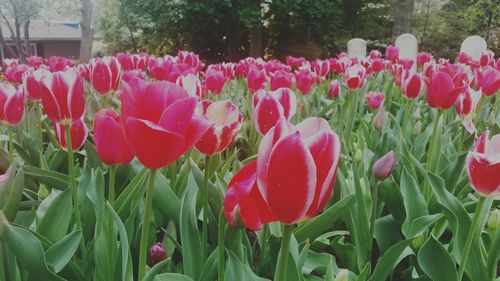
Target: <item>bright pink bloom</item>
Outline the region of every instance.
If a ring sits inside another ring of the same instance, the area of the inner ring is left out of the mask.
[[[271,91],[278,90],[276,89],[283,88],[291,88],[292,86],[292,74],[284,70],[279,70],[270,75],[270,87]]]
[[[478,88],[480,88],[483,94],[487,96],[490,96],[496,93],[500,88],[500,70],[495,69],[491,67],[487,67],[482,70],[476,70],[476,81]]]
[[[380,51],[376,50],[371,50],[369,54],[369,58],[372,60],[375,59],[382,58],[382,53]]]
[[[466,162],[467,164],[467,171],[471,185],[477,193],[483,196],[494,196],[500,194],[500,177],[498,176],[500,173],[500,134],[498,134],[489,139],[489,132],[485,131],[477,140],[474,149],[468,153]]]
[[[296,71],[295,75],[296,85],[300,92],[304,95],[305,95],[309,94],[313,85],[315,81],[316,76],[314,73],[309,70],[305,69],[301,69],[297,71]]]
[[[131,146],[124,134],[121,124],[121,118],[111,109],[102,109],[96,113],[94,123],[94,141],[97,153],[102,162],[108,165],[120,165],[129,163],[135,156]]]
[[[340,83],[337,81],[339,80],[331,80],[329,86],[329,88],[328,93],[331,98],[337,98],[340,94],[341,90]]]
[[[421,76],[417,73],[413,73],[404,81],[403,86],[403,93],[407,98],[411,100],[416,99],[419,95],[423,84]]]
[[[208,129],[195,145],[196,149],[205,155],[210,156],[221,152],[227,148],[233,141],[238,134],[242,126],[243,116],[235,105],[229,100],[214,102],[208,100],[204,100],[198,104],[196,114],[206,119],[210,125]]]
[[[49,70],[50,72],[54,72],[65,71],[75,66],[75,61],[64,57],[56,56],[50,56],[48,60]]]
[[[282,88],[271,92],[267,92],[263,90],[257,92],[253,98],[253,106],[254,126],[261,135],[265,135],[271,128],[275,126],[278,121],[283,118],[288,121],[291,119],[296,112],[297,108],[297,98],[291,89],[287,88]]]
[[[495,54],[492,51],[488,50],[482,53],[479,60],[479,63],[481,67],[492,66],[494,66],[495,62],[495,57],[494,59]]]
[[[11,126],[16,125],[22,120],[24,113],[24,93],[23,88],[19,87],[19,88],[7,83],[0,83],[0,122],[7,125]]]
[[[36,56],[32,56],[27,59],[27,61],[28,65],[33,68],[35,69],[39,69],[41,66],[45,64],[45,61],[43,57]]]
[[[170,81],[170,77],[174,63],[171,58],[153,58],[151,57],[148,61],[148,63],[149,73],[151,77],[159,81]]]
[[[88,129],[84,122],[83,123],[83,118],[81,118],[71,123],[70,131],[71,137],[72,150],[76,151],[82,146],[87,138],[88,134]],[[61,123],[54,122],[55,135],[58,142],[61,147],[66,150],[67,146],[65,128]]]
[[[379,92],[375,91],[367,94],[366,97],[368,106],[372,109],[379,109],[382,104],[384,100],[384,96],[382,92]]]
[[[430,80],[426,81],[427,95],[427,100],[430,106],[434,108],[448,109],[454,105],[457,99],[459,94],[464,91],[464,87],[455,87],[454,83],[451,76],[447,72],[440,70],[433,72]]]
[[[126,136],[140,162],[149,169],[155,169],[166,166],[176,160],[196,143],[209,127],[205,119],[195,116],[194,112],[197,104],[197,98],[189,96],[184,89],[170,82],[149,82],[139,79],[135,79],[128,82],[124,82],[121,94],[122,110],[122,121]]]
[[[159,242],[149,248],[148,253],[148,265],[151,267],[164,260],[167,258],[167,254],[162,243],[160,242]]]
[[[149,58],[147,54],[133,54],[133,55],[126,53],[118,53],[116,56],[123,70],[135,70],[137,69],[144,70],[148,64],[148,62]]]
[[[45,77],[42,87],[42,103],[44,110],[49,118],[54,122],[70,123],[78,120],[82,117],[85,108],[84,89],[83,80],[74,69],[70,69],[63,72],[55,72]]]
[[[399,48],[392,45],[389,45],[386,49],[386,58],[393,63],[397,61],[399,58]]]
[[[387,65],[387,61],[381,58],[376,58],[369,61],[369,67],[368,65],[369,71],[369,72],[378,73],[383,70],[386,69]]]
[[[463,52],[460,52],[457,58],[457,61],[460,63],[468,65],[473,61],[472,57],[471,57],[467,54]]]
[[[23,84],[25,90],[30,100],[35,101],[40,101],[42,97],[42,87],[43,81],[46,77],[52,75],[49,71],[43,68],[42,68],[32,72],[28,72],[24,75]]]
[[[205,75],[205,80],[207,88],[210,92],[217,94],[220,94],[225,84],[226,80],[225,76],[223,71],[216,70],[216,69],[209,68],[206,72]]]
[[[264,71],[260,70],[254,65],[250,65],[247,76],[247,85],[252,94],[259,90],[264,88],[267,78]]]
[[[366,72],[364,67],[363,66],[359,64],[355,64],[355,65],[348,67],[344,75],[344,80],[347,87],[351,90],[357,90],[363,87]]]
[[[313,70],[317,76],[324,78],[328,75],[329,71],[329,62],[328,60],[324,60],[316,59],[312,64]]]
[[[102,58],[93,59],[90,63],[90,81],[95,91],[101,95],[107,95],[112,91],[117,89],[119,85],[120,81],[120,75],[121,69],[120,65],[118,61],[115,57],[106,57]]]
[[[276,220],[270,210],[263,198],[261,193],[257,185],[257,161],[253,160],[240,169],[234,176],[229,183],[227,192],[225,196],[223,205],[225,216],[230,225],[234,227],[239,226],[240,222],[246,227],[254,231],[259,231],[262,227],[262,225]]]
[[[331,129],[327,121],[321,118],[312,117],[304,120],[296,126],[291,125],[283,119],[265,135],[260,144],[257,159],[257,184],[265,201],[275,218],[282,223],[293,224],[315,216],[322,210],[328,201],[332,192],[336,173],[339,162],[341,150],[339,138]]]
[[[192,52],[184,51],[179,51],[177,57],[177,62],[180,63],[188,65],[191,68],[196,69],[194,70],[199,71],[203,68],[203,64],[200,60],[198,55]]]
[[[29,71],[29,66],[24,64],[20,64],[14,63],[12,64],[11,64],[5,68],[5,72],[3,74],[8,81],[11,82],[20,84],[23,83],[23,75],[27,72]]]
[[[422,52],[418,53],[416,61],[417,61],[417,66],[422,67],[424,66],[424,64],[429,62],[432,61],[433,57],[432,54],[431,54],[427,52]]]
[[[203,95],[203,89],[202,84],[200,80],[197,75],[193,74],[189,74],[184,76],[179,76],[177,79],[176,84],[182,87],[187,91],[190,96],[199,98],[200,99]]]
[[[127,82],[128,82],[134,79],[140,79],[144,80],[145,79],[143,70],[138,69],[134,69],[136,70],[128,70],[123,72],[121,76],[122,81]]]

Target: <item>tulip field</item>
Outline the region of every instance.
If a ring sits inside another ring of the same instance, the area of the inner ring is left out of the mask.
[[[415,60],[400,57],[398,48],[390,45],[383,54],[373,49],[367,57],[351,57],[344,53],[333,58],[310,60],[288,56],[285,61],[248,58],[232,63],[205,64],[194,52],[180,51],[177,56],[156,57],[151,55],[121,53],[111,57],[94,58],[86,65],[61,57],[31,57],[24,63],[14,60],[3,60],[0,86],[0,280],[9,281],[133,281],[258,281],[265,280],[288,281],[376,281],[380,280],[485,281],[500,280],[500,61],[488,50],[477,58],[461,52],[455,60],[435,58],[430,53],[420,52]]]

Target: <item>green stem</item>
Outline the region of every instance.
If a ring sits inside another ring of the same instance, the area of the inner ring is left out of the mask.
[[[413,116],[412,111],[412,100],[407,100],[405,106],[405,111],[403,125],[403,129],[402,127],[404,137],[407,138],[407,141],[410,141],[411,134],[412,130],[412,128],[410,120],[412,120]],[[410,127],[410,128],[407,127],[411,126]]]
[[[260,256],[259,267],[262,268],[262,267],[266,252],[265,253],[267,246],[267,238],[269,231],[269,226],[268,224],[264,224],[262,234],[262,243],[260,249]]]
[[[8,253],[8,246],[5,240],[2,239],[0,242],[1,244],[0,243],[2,253],[2,257],[4,272],[5,279],[6,281],[10,279],[10,274],[11,276],[10,269]]]
[[[458,273],[458,280],[461,281],[464,273],[474,238],[480,235],[480,228],[479,230],[480,225],[479,224],[482,211],[485,201],[485,197],[481,196],[480,195],[473,218],[471,227],[468,234],[461,261]]]
[[[13,132],[13,128],[12,126],[8,126],[7,128],[9,141],[8,142],[9,160],[12,163],[14,159],[14,154],[13,137],[14,139]]]
[[[116,172],[117,166],[113,165],[109,167],[109,186],[108,201],[109,201],[111,206],[114,206],[115,196],[115,186]]]
[[[68,166],[68,184],[72,194],[74,208],[75,210],[75,217],[77,228],[83,230],[78,199],[76,181],[74,162],[74,155],[72,147],[72,142],[71,133],[70,129],[71,125],[64,125],[65,132],[66,144],[67,148]],[[87,257],[86,249],[84,240],[83,235],[80,241],[80,248],[82,255],[82,260],[85,261]]]
[[[374,231],[375,227],[375,222],[377,214],[378,194],[379,182],[377,181],[374,186],[372,192],[372,207],[370,223],[370,255],[373,251]]]
[[[40,148],[40,151],[42,155],[43,153],[43,130],[42,121],[43,123],[42,116],[42,112],[41,107],[39,102],[36,102],[34,106],[35,107],[36,121],[37,127],[38,125],[37,132],[37,142]]]
[[[291,237],[293,229],[293,225],[284,225],[284,229],[281,243],[281,247],[278,258],[275,276],[275,281],[286,281],[287,266],[288,262],[290,242]]]
[[[224,216],[224,212],[222,209],[219,216],[218,237],[218,281],[224,281],[225,273],[225,261],[224,257],[225,257],[224,236],[224,232],[226,223],[225,220]]]
[[[206,260],[207,254],[208,232],[208,211],[209,207],[208,196],[208,188],[210,173],[209,169],[211,157],[206,155],[205,159],[204,182],[202,193],[203,214],[202,237],[201,245],[202,261],[203,265]]]
[[[151,211],[152,210],[153,192],[156,172],[157,171],[153,169],[149,171],[149,175],[147,185],[146,196],[146,200],[143,215],[143,220],[141,232],[140,249],[139,255],[138,274],[138,280],[142,280],[145,275],[146,271],[146,260],[148,248],[148,242],[150,221]]]
[[[437,114],[437,115],[434,121],[434,125],[430,141],[429,146],[427,157],[427,166],[426,164],[427,171],[431,172],[435,172],[436,166],[435,168],[436,162],[438,162],[439,161],[439,155],[434,155],[436,154],[434,144],[436,141],[436,137],[441,137],[440,132],[438,132],[439,122],[443,113],[443,110],[438,109]],[[424,187],[424,198],[429,199],[431,195],[431,190],[429,184],[425,184]],[[437,159],[434,158],[438,157]]]

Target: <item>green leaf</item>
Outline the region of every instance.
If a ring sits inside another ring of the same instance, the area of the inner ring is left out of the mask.
[[[432,225],[438,220],[443,217],[443,214],[434,214],[432,215],[428,215],[417,218],[410,224],[408,226],[406,230],[407,231],[405,235],[408,238],[413,238],[422,234]]]
[[[17,258],[19,264],[29,272],[34,277],[38,280],[45,281],[52,281],[65,280],[49,270],[47,266],[44,252],[40,241],[31,233],[27,230],[16,226],[6,224],[3,227],[3,236],[12,252]]]
[[[169,261],[170,263],[170,258],[168,258],[158,263],[151,268],[146,274],[142,280],[143,281],[153,281],[153,280],[158,273],[166,266]]]
[[[331,228],[333,224],[340,219],[342,219],[346,213],[350,210],[352,206],[355,202],[355,198],[354,194],[349,194],[323,212],[323,213],[308,221],[303,224],[299,225],[294,231],[294,236],[297,240],[298,243],[301,243],[307,239],[311,240],[311,241],[315,239],[327,230]]]
[[[45,213],[41,219],[37,227],[37,232],[41,234],[48,239],[53,242],[58,241],[65,236],[68,230],[73,212],[72,196],[69,189],[62,192],[53,199],[50,204]]]
[[[22,194],[24,185],[24,173],[22,168],[16,171],[15,164],[13,164],[4,175],[6,175],[9,177],[6,182],[0,183],[0,207],[4,213],[8,220],[13,221],[15,217],[19,207],[22,198]]]
[[[441,280],[453,281],[458,279],[457,272],[455,265],[450,255],[446,250],[441,243],[440,243],[432,236],[430,236],[426,243],[422,247],[419,251],[417,256],[418,262],[423,271],[434,281],[443,281]]]
[[[25,165],[23,167],[26,176],[30,177],[50,187],[61,190],[64,190],[68,188],[68,176],[64,174],[58,172],[47,170],[41,169],[33,166]]]
[[[146,187],[145,182],[147,174],[147,169],[144,169],[135,176],[132,180],[123,190],[118,196],[115,202],[114,207],[116,211],[124,221],[128,217],[130,213],[137,205],[145,192]]]
[[[244,276],[243,266],[241,262],[237,256],[231,251],[227,249],[228,257],[227,263],[226,265],[225,280],[242,280]]]
[[[122,276],[121,280],[133,280],[132,275],[132,265],[130,252],[128,239],[126,230],[124,225],[119,216],[108,202],[106,202],[106,209],[111,215],[117,227],[120,241],[121,265],[121,276]]]
[[[48,264],[50,264],[56,273],[60,272],[72,258],[78,248],[82,233],[81,230],[75,230],[50,247],[46,253],[46,259]]]
[[[193,281],[193,279],[188,276],[176,273],[162,273],[164,274],[157,275],[155,279],[153,280],[158,281]]]
[[[426,202],[424,197],[421,192],[419,187],[416,182],[414,178],[409,175],[405,168],[401,177],[401,192],[403,197],[406,214],[406,218],[402,228],[403,233],[407,239],[411,237],[408,236],[408,227],[412,224],[414,220],[420,217],[428,215],[428,211]]]
[[[188,180],[188,184],[182,198],[180,217],[180,233],[183,251],[182,256],[183,260],[184,272],[189,276],[196,280],[199,278],[202,267],[201,250],[201,245],[199,231],[197,226],[196,203],[196,195],[198,191],[193,175],[191,173]]]
[[[382,281],[387,280],[388,277],[394,269],[397,264],[408,255],[412,254],[411,248],[407,247],[411,244],[411,240],[403,240],[396,244],[390,248],[379,258],[377,262],[373,273],[369,280],[370,281]]]

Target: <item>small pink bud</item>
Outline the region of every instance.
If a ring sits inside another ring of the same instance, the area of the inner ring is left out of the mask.
[[[166,259],[167,255],[161,242],[158,242],[158,243],[149,248],[148,255],[148,265],[152,267],[153,266],[158,263]]]
[[[394,166],[395,160],[393,151],[390,151],[390,152],[378,159],[373,166],[372,171],[372,172],[374,176],[377,180],[381,181],[385,179],[391,175]]]

